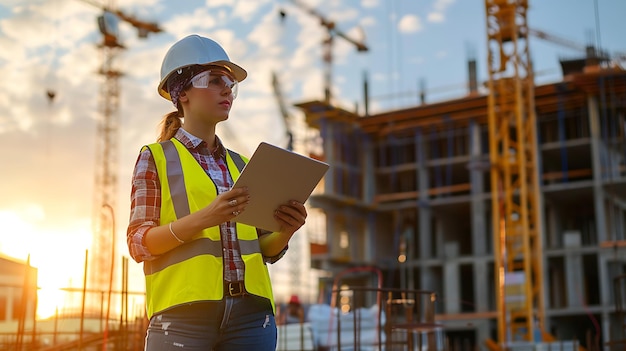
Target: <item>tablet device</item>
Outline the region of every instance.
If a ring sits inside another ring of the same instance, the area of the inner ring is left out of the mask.
[[[251,197],[251,201],[243,212],[232,220],[270,231],[276,231],[280,230],[278,222],[274,218],[274,211],[281,205],[290,200],[294,200],[304,203],[329,168],[328,164],[270,144],[262,141],[257,148],[237,179],[233,187],[248,187]]]

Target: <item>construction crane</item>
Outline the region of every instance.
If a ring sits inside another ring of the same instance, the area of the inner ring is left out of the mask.
[[[554,43],[559,45],[565,47],[569,48],[573,50],[584,52],[587,50],[588,46],[582,45],[574,41],[557,36],[538,29],[528,28],[528,34],[546,41]]]
[[[105,78],[100,90],[99,107],[101,114],[97,122],[96,155],[96,165],[94,195],[93,233],[94,237],[90,258],[90,278],[91,288],[104,291],[108,287],[110,278],[102,272],[109,272],[114,263],[111,253],[114,249],[113,231],[113,211],[105,209],[115,209],[115,200],[117,187],[116,162],[118,158],[119,96],[119,78],[124,74],[116,68],[115,61],[120,51],[126,49],[119,41],[119,36],[117,24],[120,20],[127,22],[137,29],[139,38],[146,38],[149,33],[158,33],[162,31],[157,23],[142,21],[115,8],[114,0],[108,0],[106,4],[101,3],[91,0],[80,0],[102,10],[103,14],[97,18],[99,29],[103,37],[102,41],[98,46],[102,53],[102,65],[98,73]]]
[[[289,260],[290,288],[292,289],[291,293],[299,295],[302,284],[301,257],[300,252],[303,246],[302,243],[305,237],[300,235],[290,240],[290,247],[291,255],[288,256]],[[274,96],[276,100],[284,123],[287,140],[286,148],[290,151],[294,151],[294,133],[292,125],[292,120],[287,108],[280,86],[280,83],[276,72],[272,72],[272,84]]]
[[[272,84],[274,95],[277,101],[278,105],[285,127],[287,139],[287,143],[286,148],[291,151],[293,151],[294,135],[291,124],[291,118],[287,109],[282,93],[277,75],[275,72],[272,72]]]
[[[528,0],[485,0],[488,56],[488,113],[493,229],[497,310],[498,344],[488,339],[487,344],[491,349],[503,349],[512,341],[533,341],[533,332],[544,326],[544,301],[541,210],[539,206],[539,196],[536,119],[534,101],[534,80],[529,48],[529,30],[527,22]]]
[[[537,38],[583,53],[590,57],[602,60],[618,62],[626,60],[626,53],[616,51],[610,54],[604,50],[597,48],[592,45],[583,45],[577,42],[551,34],[541,30],[530,28],[528,30],[529,34]]]
[[[324,51],[323,58],[325,65],[324,97],[326,103],[330,103],[331,97],[331,88],[332,64],[333,58],[332,51],[332,47],[334,40],[334,36],[338,36],[355,46],[358,52],[367,52],[369,49],[366,44],[350,37],[336,28],[336,22],[327,19],[321,14],[314,9],[307,6],[301,1],[297,0],[289,0],[294,4],[320,20],[320,24],[327,29],[327,38],[322,42],[324,46]],[[286,16],[285,12],[281,10],[280,14],[282,19]]]

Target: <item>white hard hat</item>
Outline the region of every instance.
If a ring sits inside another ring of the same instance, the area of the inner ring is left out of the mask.
[[[174,44],[167,52],[163,60],[161,68],[161,80],[158,86],[158,91],[160,95],[168,100],[172,100],[165,84],[173,74],[180,74],[183,68],[195,65],[216,65],[224,67],[231,71],[235,79],[239,82],[243,81],[247,76],[247,72],[241,67],[231,62],[225,50],[216,42],[210,39],[196,35],[189,35]]]

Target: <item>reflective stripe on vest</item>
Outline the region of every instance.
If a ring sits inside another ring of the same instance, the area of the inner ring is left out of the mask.
[[[222,299],[223,260],[219,226],[204,229],[189,241],[152,260],[144,262],[144,271],[146,278],[147,305],[149,318],[155,313],[174,306],[195,301]],[[174,139],[147,146],[154,158],[161,185],[162,202],[161,207],[161,224],[166,224],[207,206],[217,195],[217,188],[210,178],[183,144]],[[250,293],[268,298],[274,308],[273,295],[268,271],[261,253],[256,228],[237,222],[236,227],[241,254],[245,265],[245,285]],[[246,162],[239,154],[228,150],[226,162],[231,175],[235,181]]]
[[[162,143],[163,150],[167,161],[167,176],[177,218],[181,218],[190,213],[188,202],[187,193],[185,188],[184,179],[180,157],[175,146],[171,140],[168,140]],[[229,150],[228,152],[240,173],[245,166],[245,162],[239,153]]]
[[[158,260],[145,262],[149,264],[144,264],[144,274],[151,274],[156,273],[170,266],[181,262],[196,256],[208,254],[217,257],[222,257],[222,245],[220,241],[215,241],[208,238],[200,238],[187,243],[183,246],[179,246],[160,256]],[[258,240],[239,240],[239,245],[242,256],[261,252]]]

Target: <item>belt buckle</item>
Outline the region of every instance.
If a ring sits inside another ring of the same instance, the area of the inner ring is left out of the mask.
[[[226,285],[227,291],[227,295],[233,297],[241,296],[245,294],[245,291],[243,282],[228,282]]]

